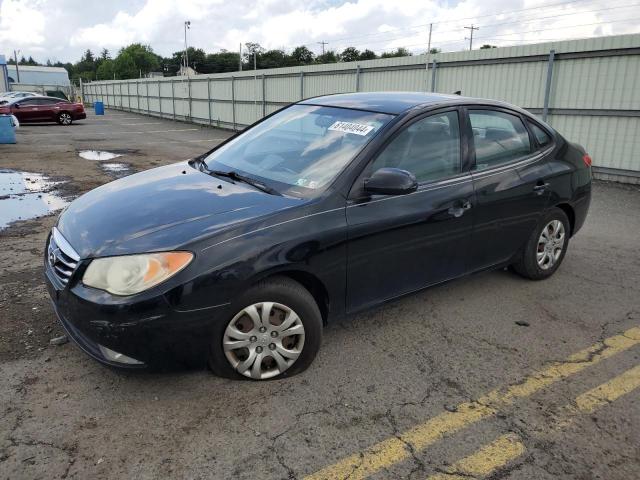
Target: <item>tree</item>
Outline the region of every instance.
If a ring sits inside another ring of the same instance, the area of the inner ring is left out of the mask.
[[[357,61],[360,57],[360,52],[354,47],[346,47],[339,55],[339,57],[340,61],[345,62]]]
[[[104,61],[104,60],[111,59],[110,53],[108,49],[104,48],[101,51],[100,56],[99,58]]]
[[[193,47],[189,47],[187,50],[189,62],[189,66],[201,73],[215,73],[215,70],[213,70],[208,66],[207,55],[203,49],[197,49]],[[177,75],[182,65],[184,65],[184,49],[173,53],[171,57],[159,58],[158,68],[162,67],[164,74],[169,76],[173,76]]]
[[[262,68],[266,69],[271,68],[277,68],[282,67],[288,65],[291,61],[287,54],[283,50],[277,49],[273,49],[264,52],[263,54],[259,55],[257,59],[258,63],[258,68]]]
[[[92,53],[90,49],[87,49],[82,56],[79,62],[74,65],[73,72],[69,72],[72,80],[77,80],[81,78],[84,81],[90,80],[94,80],[97,67],[94,54]]]
[[[96,78],[99,80],[106,80],[113,79],[115,70],[115,64],[114,60],[109,58],[102,60],[97,69],[96,74]]]
[[[431,54],[437,54],[442,52],[442,50],[434,47],[430,49],[428,53]]]
[[[83,61],[88,63],[92,63],[95,62],[95,57],[93,53],[92,53],[90,49],[87,49],[84,54],[80,61]]]
[[[148,74],[149,72],[156,71],[160,68],[162,58],[155,54],[150,46],[137,43],[135,43],[121,49],[115,59],[116,63],[115,67],[117,76],[119,73],[120,69],[118,65],[122,66],[124,72],[129,70],[129,61],[133,62],[133,69],[137,71],[134,75],[125,78],[134,78],[138,76],[141,71],[144,74]],[[118,60],[122,56],[126,57],[118,64]]]
[[[315,59],[314,53],[309,50],[306,46],[297,46],[293,51],[291,55],[291,59],[295,65],[307,65],[313,63]]]
[[[334,63],[338,62],[338,55],[335,51],[329,50],[330,51],[326,51],[323,55],[316,56],[316,63],[323,64],[330,63]]]
[[[251,42],[247,42],[245,45],[245,50],[244,57],[247,62],[252,61],[253,55],[255,54],[259,55],[265,52],[265,50],[259,43]]]
[[[116,58],[113,66],[116,78],[121,79],[127,79],[138,78],[140,70],[137,66],[132,55],[126,52],[121,51]]]
[[[376,54],[372,50],[368,49],[364,49],[366,50],[362,51],[359,57],[359,60],[370,60],[378,58]]]
[[[401,57],[410,56],[413,54],[405,48],[403,47],[398,47],[395,51],[385,52],[381,53],[381,58],[386,58]]]
[[[206,73],[217,73],[237,71],[240,58],[238,52],[230,52],[226,50],[221,50],[220,52],[209,54],[205,56]]]
[[[497,48],[496,46],[488,44],[485,44],[481,46],[480,49],[490,49]]]

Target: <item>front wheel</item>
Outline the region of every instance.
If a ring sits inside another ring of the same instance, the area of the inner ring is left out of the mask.
[[[536,229],[532,234],[516,262],[513,265],[514,270],[523,277],[535,280],[540,280],[550,277],[557,270],[565,256],[569,244],[570,226],[567,216],[562,209],[554,208],[543,216]]]
[[[71,125],[71,124],[73,120],[71,114],[67,112],[60,112],[57,117],[57,122],[61,125],[66,125],[64,126]]]
[[[292,376],[306,369],[316,356],[321,342],[322,328],[322,319],[319,308],[311,294],[301,285],[287,277],[277,277],[262,282],[252,287],[237,300],[232,303],[233,316],[216,328],[210,350],[209,361],[210,367],[215,374],[229,378],[247,378],[257,380],[262,380]]]

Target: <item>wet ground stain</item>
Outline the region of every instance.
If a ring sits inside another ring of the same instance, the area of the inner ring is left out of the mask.
[[[101,162],[100,167],[109,175],[115,178],[121,178],[129,175],[134,173],[130,165],[126,163],[118,162]]]
[[[93,150],[83,150],[77,153],[82,158],[87,160],[100,161],[110,160],[119,157],[123,155],[120,153],[116,153],[107,151]]]
[[[69,203],[58,190],[63,182],[53,180],[41,174],[2,169],[0,173],[0,229],[5,229],[11,222],[36,218],[52,213],[65,207]]]

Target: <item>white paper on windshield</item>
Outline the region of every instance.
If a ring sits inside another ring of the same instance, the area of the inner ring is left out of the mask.
[[[337,121],[329,127],[328,130],[336,131],[364,136],[374,129],[374,127],[368,125],[341,121]]]

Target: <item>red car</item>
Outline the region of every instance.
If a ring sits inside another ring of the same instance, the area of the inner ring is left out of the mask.
[[[56,122],[62,125],[69,125],[75,120],[85,119],[86,115],[82,103],[75,103],[55,97],[38,96],[40,97],[28,97],[15,100],[5,104],[0,104],[0,114],[12,114],[16,116],[21,123],[44,122]]]

